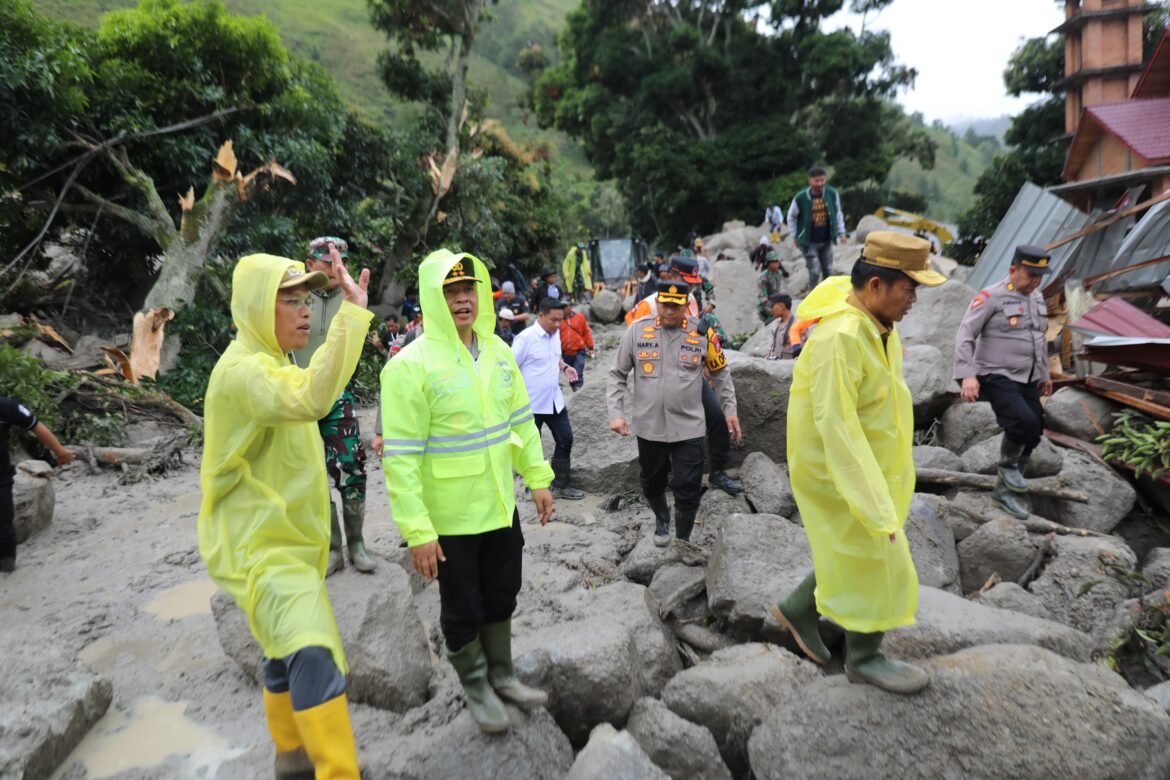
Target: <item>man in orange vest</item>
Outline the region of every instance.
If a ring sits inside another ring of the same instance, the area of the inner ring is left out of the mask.
[[[565,315],[560,325],[560,335],[563,361],[575,369],[578,378],[569,384],[574,393],[583,386],[584,371],[586,355],[591,358],[595,358],[593,335],[585,317],[580,311],[574,311],[572,302],[566,302]]]

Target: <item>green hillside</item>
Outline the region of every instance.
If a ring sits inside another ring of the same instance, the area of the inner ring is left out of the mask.
[[[918,163],[907,160],[897,160],[886,179],[887,188],[922,194],[931,205],[928,211],[929,216],[942,221],[953,222],[975,202],[974,185],[979,176],[989,165],[992,158],[1003,149],[994,137],[977,135],[971,127],[962,136],[938,122],[926,129],[938,146],[934,168],[926,171]],[[915,115],[914,120],[922,125],[921,115]]]

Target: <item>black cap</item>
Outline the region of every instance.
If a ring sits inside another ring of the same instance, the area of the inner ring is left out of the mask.
[[[556,270],[550,267],[546,267],[541,270],[540,277],[542,279],[550,275],[556,275]]]
[[[657,302],[685,306],[690,289],[688,284],[681,282],[666,280],[668,281],[659,281],[656,286],[656,298]]]
[[[697,271],[698,265],[696,259],[680,255],[671,256],[670,263],[670,267],[681,274],[684,281],[694,284],[700,281]]]
[[[482,281],[475,276],[474,269],[471,261],[466,261],[460,257],[451,267],[445,277],[442,284],[445,286],[459,282],[468,281],[479,283]]]
[[[1012,265],[1017,265],[1022,267],[1032,274],[1045,275],[1051,272],[1050,262],[1051,258],[1050,254],[1043,246],[1033,245],[1018,245],[1015,250],[1012,261]]]

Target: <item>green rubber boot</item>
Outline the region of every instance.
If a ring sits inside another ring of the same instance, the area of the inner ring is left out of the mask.
[[[533,709],[541,707],[547,703],[548,697],[544,691],[523,684],[516,676],[513,664],[511,640],[511,619],[504,621],[484,625],[480,632],[480,638],[488,667],[488,682],[499,696],[524,709]]]
[[[341,549],[342,545],[342,534],[336,506],[331,497],[330,498],[331,530],[328,561],[325,576],[328,577],[344,568],[344,557]]]
[[[819,632],[819,615],[816,609],[815,596],[815,572],[809,574],[789,595],[771,608],[771,613],[778,624],[792,635],[800,648],[809,659],[819,664],[823,664],[830,660],[831,654],[821,639]]]
[[[1030,513],[1027,507],[1017,493],[1010,490],[1001,474],[998,478],[992,493],[992,499],[994,503],[1005,511],[1020,519],[1026,519]]]
[[[846,631],[846,650],[845,671],[849,681],[867,683],[892,693],[907,695],[919,692],[929,685],[929,676],[926,671],[918,667],[886,657],[880,648],[885,633],[861,633]]]
[[[1019,493],[1027,492],[1027,482],[1023,475],[1023,465],[1020,461],[1023,457],[1024,445],[1010,441],[1005,434],[1001,442],[1000,458],[998,464],[998,475],[1009,490]]]
[[[448,658],[458,674],[471,714],[482,732],[497,733],[507,730],[510,724],[507,712],[502,702],[488,683],[488,667],[480,637],[478,637],[455,653],[448,650]]]
[[[357,571],[364,573],[372,573],[376,567],[376,562],[369,554],[365,547],[362,532],[364,523],[365,507],[365,500],[342,500],[342,511],[345,530],[346,544],[350,555],[350,559]]]

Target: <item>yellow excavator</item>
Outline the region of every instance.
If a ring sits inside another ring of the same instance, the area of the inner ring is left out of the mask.
[[[955,236],[949,228],[945,225],[918,214],[889,207],[881,207],[873,214],[891,226],[906,229],[918,234],[926,233],[936,237],[940,246],[955,241]]]

